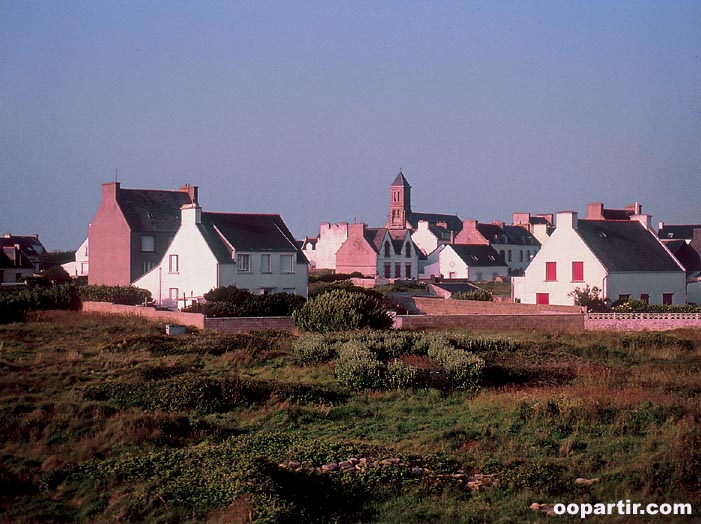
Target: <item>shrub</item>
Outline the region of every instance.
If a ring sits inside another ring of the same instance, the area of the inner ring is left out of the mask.
[[[454,300],[462,300],[485,301],[492,301],[492,294],[485,290],[481,289],[475,289],[477,290],[466,292],[455,292],[451,294],[450,298]]]
[[[287,293],[275,293],[267,295],[255,295],[246,290],[238,288],[232,285],[214,289],[204,294],[205,303],[190,305],[184,311],[202,313],[210,317],[290,316],[292,312],[304,304],[305,298],[298,295]]]
[[[87,285],[79,287],[79,292],[80,298],[84,301],[111,302],[115,304],[132,305],[137,305],[152,301],[152,296],[150,291],[132,286]]]
[[[601,290],[595,286],[590,288],[587,284],[583,289],[577,288],[567,296],[574,297],[574,304],[578,306],[586,307],[588,311],[597,312],[604,312],[608,310],[608,305],[606,300],[600,297]]]
[[[373,389],[381,389],[383,385],[383,365],[372,352],[355,341],[350,341],[343,345],[339,351],[339,355],[335,365],[335,375],[337,380],[341,386],[349,390],[355,391]]]
[[[428,350],[428,357],[439,365],[447,373],[454,388],[468,390],[476,390],[484,367],[484,360],[477,356],[460,349],[456,349],[446,340],[436,340],[430,346]]]
[[[7,291],[3,290],[0,294],[0,323],[19,321],[23,319],[26,312],[38,310],[64,309],[80,309],[80,300],[75,288],[69,284],[55,284],[47,287],[29,287],[15,288]]]
[[[362,273],[358,272],[354,272],[349,274],[341,273],[312,274],[309,275],[309,283],[322,282],[334,282],[346,280],[349,280],[353,278],[361,278],[363,277]]]
[[[386,386],[391,389],[401,389],[408,388],[414,385],[417,377],[417,369],[413,367],[405,365],[401,360],[396,359],[387,365],[385,379]]]
[[[701,306],[685,305],[655,305],[636,299],[628,299],[614,302],[611,309],[615,312],[626,313],[626,312],[637,313],[692,313],[701,312]]]
[[[326,336],[319,334],[308,334],[297,338],[292,343],[292,353],[297,364],[304,365],[313,365],[327,362],[337,357],[337,345],[331,341]]]
[[[385,329],[391,327],[392,321],[387,308],[371,295],[338,289],[327,293],[314,297],[293,313],[293,320],[296,326],[309,331],[324,332],[369,328],[374,329]]]

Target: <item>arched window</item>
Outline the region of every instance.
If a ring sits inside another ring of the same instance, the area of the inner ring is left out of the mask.
[[[384,256],[386,257],[390,257],[390,245],[389,241],[386,241],[384,245]]]
[[[411,257],[411,246],[408,242],[406,245],[406,257]]]

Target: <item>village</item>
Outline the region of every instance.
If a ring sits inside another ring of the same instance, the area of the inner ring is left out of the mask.
[[[362,223],[321,223],[317,236],[295,237],[279,214],[205,211],[199,203],[199,187],[185,184],[178,190],[122,188],[118,181],[102,185],[102,199],[88,228],[88,236],[75,253],[75,260],[62,266],[69,275],[93,285],[132,286],[150,291],[154,308],[180,310],[203,302],[205,293],[231,285],[255,294],[287,293],[307,297],[310,276],[329,273],[347,276],[364,289],[394,284],[423,283],[419,296],[449,299],[453,293],[472,293],[493,282],[510,291],[489,297],[497,303],[493,309],[453,308],[451,313],[525,314],[563,312],[546,306],[588,306],[593,312],[592,303],[577,303],[577,294],[586,293],[604,305],[619,304],[632,300],[651,305],[676,306],[701,303],[701,224],[660,224],[653,229],[652,218],[638,201],[621,209],[605,207],[601,202],[588,203],[585,217],[573,211],[539,213],[513,212],[510,225],[503,221],[484,222],[448,214],[412,210],[412,187],[401,170],[389,185],[387,223],[377,227]],[[13,285],[38,272],[39,255],[45,250],[37,236],[6,235],[1,240],[3,247],[0,273],[4,285]],[[415,300],[408,309],[435,315],[442,307],[421,308]],[[527,309],[524,305],[539,305],[541,309]]]

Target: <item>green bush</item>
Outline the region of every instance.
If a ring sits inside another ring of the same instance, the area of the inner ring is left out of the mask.
[[[293,313],[292,317],[296,326],[309,331],[324,332],[361,329],[365,328],[378,329],[386,329],[390,327],[392,322],[388,309],[375,298],[366,294],[338,289],[310,299],[300,308]]]
[[[451,294],[450,298],[454,300],[462,300],[485,301],[492,301],[492,294],[485,290],[481,289],[475,289],[477,290],[466,292],[455,292]]]
[[[413,386],[417,377],[417,369],[413,367],[405,365],[401,360],[396,359],[387,365],[385,377],[385,382],[388,389],[404,389]]]
[[[340,348],[339,352],[339,356],[335,364],[335,375],[338,382],[341,386],[349,390],[354,391],[373,389],[382,389],[384,382],[383,378],[384,372],[383,365],[372,352],[356,341],[349,341]]]
[[[613,312],[622,313],[694,313],[701,312],[701,306],[685,305],[655,305],[636,299],[628,299],[624,301],[616,301],[611,308]]]
[[[296,363],[300,365],[313,365],[327,362],[337,357],[337,344],[329,340],[329,338],[321,334],[312,333],[296,338],[292,343],[292,352]]]
[[[477,356],[460,349],[456,349],[446,340],[437,340],[430,345],[428,352],[429,359],[435,362],[448,374],[450,382],[454,388],[466,390],[476,390],[484,367],[484,360]]]
[[[109,302],[116,304],[129,305],[138,305],[153,301],[150,291],[132,286],[87,285],[79,287],[79,293],[81,300],[86,301]]]
[[[75,310],[80,308],[80,300],[75,288],[70,284],[64,284],[56,284],[45,287],[40,286],[15,288],[0,292],[0,323],[21,321],[28,311],[60,309],[71,309]]]
[[[202,313],[209,317],[252,317],[275,316],[290,316],[292,312],[302,306],[305,302],[305,297],[288,293],[275,293],[267,295],[255,295],[244,289],[238,289],[235,285],[214,289],[204,294],[206,303],[194,304],[186,308],[184,311]]]

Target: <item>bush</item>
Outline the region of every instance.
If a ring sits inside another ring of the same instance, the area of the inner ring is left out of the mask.
[[[353,278],[361,278],[363,277],[362,273],[358,272],[354,272],[349,274],[341,273],[309,274],[309,283],[322,282],[334,282],[346,280],[349,280]]]
[[[150,291],[132,286],[87,285],[79,287],[79,292],[80,298],[84,301],[111,302],[115,304],[130,305],[138,305],[153,301]]]
[[[293,313],[292,317],[296,326],[309,331],[324,332],[361,329],[365,328],[378,329],[386,329],[390,327],[392,322],[388,309],[374,297],[366,294],[338,289],[310,299],[300,308]]]
[[[337,380],[341,386],[349,390],[355,391],[373,389],[382,389],[384,382],[383,377],[384,367],[372,352],[356,341],[349,341],[340,348],[339,355],[335,365],[335,375]]]
[[[447,373],[454,388],[466,390],[476,390],[484,367],[484,360],[477,356],[460,349],[456,349],[446,340],[437,340],[430,345],[428,352],[428,357],[439,365]]]
[[[292,350],[293,356],[297,364],[304,365],[313,365],[327,362],[337,357],[337,345],[329,340],[326,336],[319,334],[309,334],[296,338],[292,343]]]
[[[455,292],[451,294],[450,298],[454,300],[462,300],[485,301],[493,301],[492,294],[485,290],[481,289],[475,289],[477,290],[466,292]]]
[[[388,389],[401,389],[408,388],[414,385],[417,377],[417,369],[413,367],[405,365],[401,360],[397,359],[388,364],[386,369],[385,382]]]
[[[71,309],[75,310],[80,308],[80,300],[75,288],[69,284],[56,284],[46,287],[25,287],[8,290],[0,293],[0,323],[20,321],[24,318],[25,313],[29,311],[59,309]]]
[[[577,288],[568,295],[574,298],[574,305],[586,307],[588,311],[595,312],[604,312],[608,310],[608,305],[606,300],[600,297],[601,290],[595,286],[590,288],[587,284],[584,289]]]
[[[209,317],[237,317],[290,316],[293,311],[304,305],[305,297],[288,293],[275,293],[267,295],[255,295],[244,289],[239,289],[234,285],[214,289],[204,294],[206,302],[201,304],[194,304],[184,309],[189,312],[202,313]]]
[[[614,302],[611,309],[615,312],[619,313],[692,313],[701,312],[701,306],[683,305],[653,305],[643,301],[635,299],[628,299]]]

